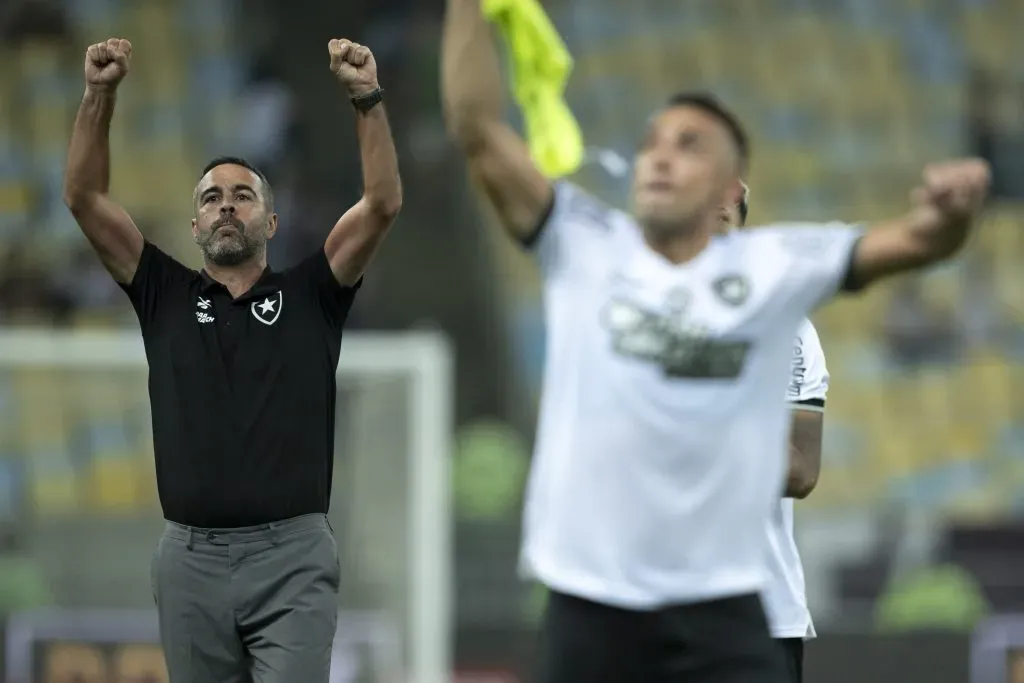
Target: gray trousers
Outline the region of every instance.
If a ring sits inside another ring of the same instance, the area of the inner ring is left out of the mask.
[[[171,683],[328,683],[332,645],[336,629],[340,572],[337,548],[325,515],[313,514],[259,526],[231,529],[199,529],[168,522],[152,561],[152,584],[159,615],[161,639]]]

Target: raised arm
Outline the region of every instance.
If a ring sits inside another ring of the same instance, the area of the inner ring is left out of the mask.
[[[990,182],[990,171],[987,163],[976,158],[936,164],[925,169],[922,186],[912,193],[912,209],[905,216],[873,226],[860,240],[853,254],[845,285],[847,289],[858,289],[878,279],[919,268],[950,257],[961,248],[985,202]]]
[[[329,42],[331,70],[346,87],[356,111],[356,127],[359,143],[364,189],[362,198],[339,219],[328,236],[324,250],[335,278],[343,285],[354,285],[363,274],[398,214],[402,203],[402,189],[394,143],[381,99],[382,93],[377,80],[376,64],[370,49],[350,41],[336,39]]]
[[[467,159],[472,177],[496,211],[503,226],[513,238],[521,242],[530,242],[553,201],[553,186],[533,162],[525,142],[503,119],[503,89],[497,51],[491,29],[483,18],[479,0],[448,0],[443,32],[441,63],[442,104],[449,132]]]
[[[69,147],[67,166],[63,190],[63,198],[80,227],[107,269],[118,282],[130,284],[135,274],[144,246],[143,237],[125,210],[109,197],[110,167],[109,130],[115,106],[117,87],[127,73],[132,47],[128,40],[110,39],[88,47],[85,62],[86,91],[76,117]]]

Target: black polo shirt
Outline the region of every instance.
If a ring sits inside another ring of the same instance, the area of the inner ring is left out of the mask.
[[[149,383],[158,492],[166,520],[199,527],[234,527],[260,524],[310,513],[327,513],[332,479],[336,389],[335,376],[344,324],[358,288],[339,285],[322,249],[292,269],[274,273],[269,266],[251,290],[237,299],[204,272],[193,271],[147,242],[132,284],[124,286],[139,318],[149,365]]]

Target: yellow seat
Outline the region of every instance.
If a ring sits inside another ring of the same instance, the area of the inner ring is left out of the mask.
[[[122,648],[114,660],[115,681],[134,681],[150,683],[169,683],[169,678],[164,657],[161,648],[156,645],[135,645]]]
[[[960,523],[983,522],[1010,515],[1011,511],[1012,493],[999,484],[998,480],[994,483],[954,499],[945,511],[950,519]]]
[[[131,453],[117,452],[94,454],[84,483],[88,504],[95,510],[101,512],[136,512],[144,505],[138,486],[140,479],[138,460]]]
[[[105,683],[109,680],[107,663],[97,648],[84,645],[68,644],[55,644],[48,649],[47,655],[44,659],[43,682],[48,683]]]
[[[23,215],[28,213],[32,202],[32,187],[22,180],[0,181],[0,214],[12,214]]]
[[[872,451],[867,463],[875,487],[882,488],[891,480],[902,478],[917,472],[921,466],[921,445],[915,435],[892,420],[875,420],[867,426],[872,436]]]
[[[23,42],[15,51],[14,56],[18,75],[22,82],[32,83],[60,77],[64,70],[62,51],[59,43],[45,39],[33,39]]]
[[[31,122],[28,143],[31,149],[40,154],[58,154],[63,155],[69,137],[72,118],[67,102],[62,99],[52,99],[32,106],[28,113]]]
[[[962,34],[976,64],[981,67],[998,70],[1004,69],[1008,59],[1017,52],[1016,33],[1012,27],[1019,25],[1010,17],[1002,16],[998,13],[989,11],[982,6],[967,4],[962,11],[960,24],[963,28]]]

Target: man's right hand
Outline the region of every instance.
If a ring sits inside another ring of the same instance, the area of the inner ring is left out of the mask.
[[[115,89],[128,72],[132,46],[127,39],[111,38],[103,42],[91,45],[87,50],[85,61],[85,79],[88,87],[98,89]]]
[[[119,283],[128,284],[132,282],[145,245],[143,237],[125,210],[109,198],[110,171],[109,130],[114,111],[116,88],[127,73],[132,47],[128,40],[113,38],[87,48],[84,67],[86,87],[75,121],[68,152],[63,192],[64,201],[105,266]]]

